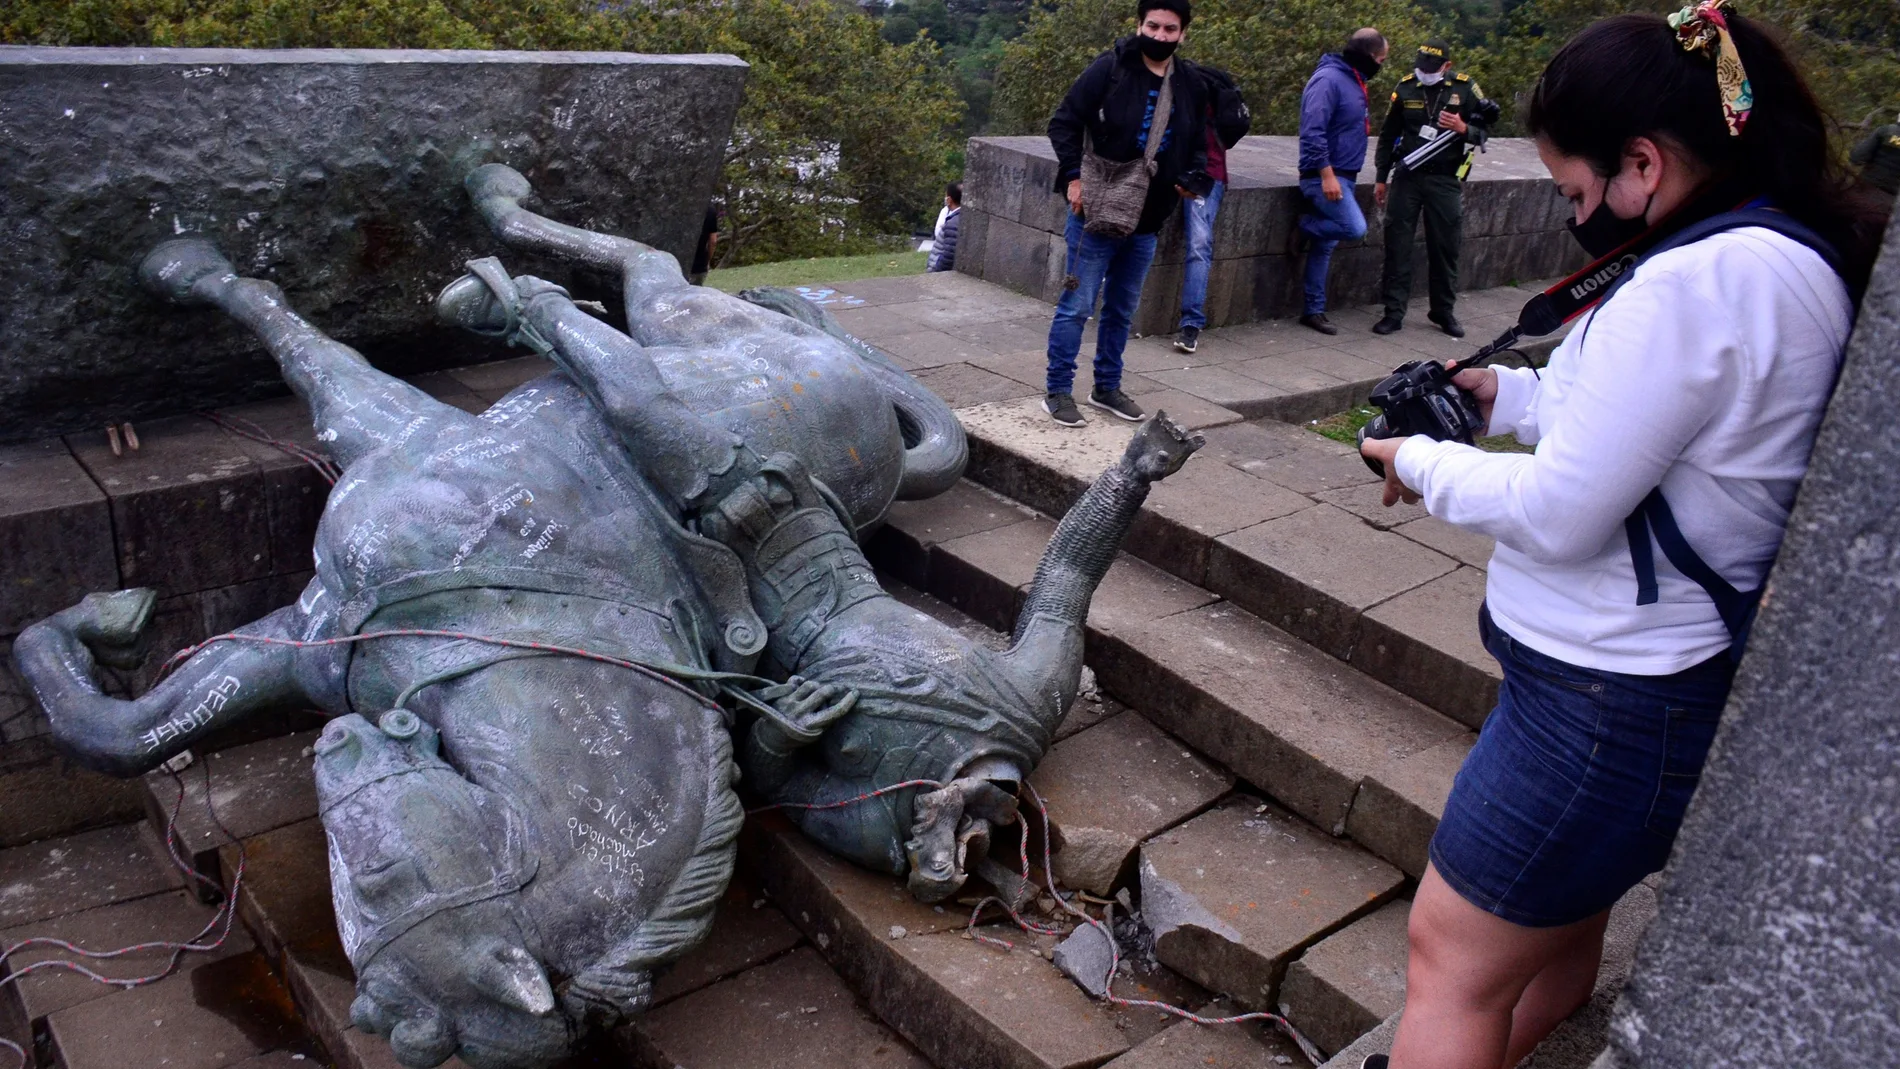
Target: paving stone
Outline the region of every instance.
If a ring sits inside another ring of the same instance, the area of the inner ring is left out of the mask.
[[[1307,367],[1324,373],[1341,381],[1362,384],[1374,383],[1390,374],[1393,369],[1382,360],[1355,352],[1353,346],[1330,347],[1320,346],[1295,350],[1286,354],[1282,359],[1287,363]]]
[[[851,306],[856,307],[905,303],[941,294],[932,293],[928,284],[931,280],[926,274],[889,276],[842,282],[810,287],[799,287],[800,292],[825,307]]]
[[[1311,507],[1311,500],[1238,470],[1211,446],[1191,457],[1182,470],[1153,486],[1124,543],[1128,551],[1190,583],[1205,584],[1211,545],[1214,538]]]
[[[1241,422],[1245,417],[1238,413],[1191,394],[1154,385],[1153,391],[1143,391],[1127,380],[1138,379],[1144,384],[1151,381],[1133,375],[1124,377],[1123,389],[1137,399],[1144,409],[1151,413],[1164,413],[1176,422],[1190,430],[1200,431],[1207,428]]]
[[[234,838],[245,839],[317,816],[317,802],[310,749],[320,731],[306,731],[206,754],[176,777],[160,769],[143,777],[148,814],[155,828],[164,829],[169,821],[175,829],[178,845],[197,871],[220,885],[219,848]],[[181,782],[185,791],[182,801],[178,793]]]
[[[711,930],[706,940],[668,968],[654,985],[653,1005],[661,1005],[758,966],[789,951],[801,941],[799,933],[750,881],[735,881],[728,886],[719,904]]]
[[[1457,771],[1475,743],[1477,735],[1465,732],[1368,773],[1347,819],[1347,835],[1415,878],[1422,877],[1428,861],[1428,845],[1442,814]]]
[[[939,328],[954,336],[981,346],[997,353],[1032,351],[1047,348],[1051,312],[1046,311],[1039,316],[1001,319],[978,318],[971,321],[945,325]],[[1092,349],[1085,344],[1085,352],[1092,358]]]
[[[1207,1026],[1181,1020],[1107,1064],[1103,1069],[1261,1069],[1266,1066],[1308,1064],[1292,1040],[1252,1022],[1235,1025]],[[1203,1017],[1236,1016],[1240,1009],[1222,1000],[1198,1011]]]
[[[867,556],[878,569],[898,575],[909,585],[927,589],[931,550],[944,542],[1032,519],[1035,513],[968,480],[961,480],[943,493],[925,500],[893,502],[882,527],[865,541]]]
[[[1495,704],[1502,669],[1481,642],[1477,618],[1485,593],[1485,572],[1464,566],[1364,612],[1351,661],[1367,673],[1474,728],[1481,725]]]
[[[104,440],[88,435],[67,436],[74,453],[109,499],[117,550],[121,585],[154,587],[169,595],[225,586],[271,574],[268,491],[261,469],[240,440],[201,417],[187,416],[153,421],[138,428],[142,448],[114,457]]]
[[[1305,430],[1274,421],[1258,420],[1209,429],[1203,433],[1209,443],[1201,453],[1220,456],[1229,463],[1239,464],[1282,456],[1314,436]]]
[[[966,363],[952,363],[915,372],[915,377],[953,409],[1026,396],[1040,392],[1019,382]]]
[[[118,589],[119,575],[107,499],[60,438],[0,448],[0,562],[0,635],[9,635],[74,603],[89,592]]]
[[[318,955],[340,954],[330,889],[327,841],[319,820],[310,819],[243,840],[244,883],[238,898],[240,918],[263,952],[287,972],[286,957],[293,952]],[[234,844],[221,847],[223,872],[236,874],[241,851]]]
[[[1427,516],[1403,523],[1392,529],[1397,533],[1454,559],[1465,565],[1486,571],[1496,543],[1489,537],[1458,527],[1435,517]]]
[[[1217,538],[1209,551],[1207,587],[1333,655],[1348,660],[1359,638],[1361,614],[1369,608],[1456,569],[1455,562],[1400,536],[1375,530],[1351,514],[1330,505],[1321,505]]]
[[[640,1063],[673,1069],[803,1069],[814,1066],[865,1067],[869,1069],[930,1069],[929,1061],[865,1010],[815,950],[805,948],[706,988],[646,1014],[633,1029]]]
[[[1124,368],[1150,377],[1157,372],[1173,372],[1220,365],[1224,358],[1234,356],[1233,349],[1209,346],[1200,348],[1193,354],[1183,353],[1173,347],[1171,334],[1131,340],[1123,354]]]
[[[236,1064],[232,1069],[318,1069],[322,1065],[310,1056],[284,1051],[276,1051],[263,1054]]]
[[[162,864],[163,849],[143,823],[124,824],[0,851],[0,926],[11,928],[177,888],[183,885],[182,877],[170,864]]]
[[[1410,902],[1393,901],[1317,943],[1289,966],[1279,1000],[1281,1013],[1325,1054],[1336,1053],[1404,1007],[1408,947],[1407,926]]]
[[[1012,630],[1027,585],[1030,581],[1057,525],[1041,517],[944,542],[932,551],[929,592],[991,627],[1001,630]]]
[[[1232,605],[1221,603],[1177,615],[1119,637],[1114,655],[1099,658],[1094,666],[1103,689],[1123,700],[1133,701],[1145,716],[1323,829],[1343,834],[1354,794],[1366,775],[1465,731],[1457,724]]]
[[[545,358],[531,355],[450,369],[447,373],[461,383],[474,395],[492,404],[520,385],[555,370],[553,363]]]
[[[1224,365],[1235,372],[1292,393],[1306,393],[1337,390],[1349,383],[1337,376],[1294,361],[1289,357],[1269,356]]]
[[[57,1062],[64,1069],[121,1069],[133,1065],[155,1069],[215,1069],[240,1063],[261,1052],[284,1050],[307,1054],[313,1050],[286,991],[271,972],[264,956],[252,951],[193,969],[182,983],[166,983],[119,992],[56,1012],[48,1018],[47,1029]]]
[[[1147,377],[1168,387],[1181,390],[1252,418],[1258,417],[1275,408],[1275,404],[1291,392],[1221,366],[1206,366],[1175,370],[1143,371]]]
[[[1286,965],[1300,952],[1395,894],[1405,879],[1398,870],[1352,844],[1341,842],[1272,805],[1239,795],[1219,807],[1143,844],[1140,860],[1143,920],[1156,932],[1156,954],[1162,963],[1253,1010],[1272,1007]]]
[[[963,929],[969,917],[952,909],[924,906],[910,897],[900,880],[868,871],[831,854],[812,843],[779,812],[749,816],[742,836],[740,861],[750,876],[766,891],[772,902],[836,964],[835,951],[842,939],[863,937],[886,941],[892,928],[902,928],[912,936]]]
[[[1379,482],[1352,447],[1325,438],[1301,427],[1269,421],[1261,421],[1252,425],[1260,431],[1253,443],[1257,449],[1266,443],[1278,443],[1286,448],[1270,456],[1253,456],[1250,451],[1234,449],[1239,458],[1232,462],[1248,473],[1308,496],[1343,487]]]
[[[880,337],[874,345],[891,356],[907,370],[915,371],[963,361],[985,367],[985,360],[994,360],[996,355],[985,348],[935,329],[921,329],[907,333]],[[1002,372],[992,366],[989,370]]]
[[[215,908],[200,903],[187,891],[175,890],[0,931],[0,947],[12,946],[30,938],[51,936],[88,950],[104,951],[157,941],[209,944],[218,938],[215,929],[202,940],[196,938],[216,916]],[[31,973],[0,989],[0,1001],[8,1001],[23,1020],[36,1021],[58,1011],[116,993],[119,989],[98,983],[68,970],[50,968]],[[101,961],[83,961],[88,967],[106,976],[130,978],[152,975],[167,967],[173,951],[150,950]],[[159,984],[190,983],[185,974],[197,967],[251,950],[254,943],[241,925],[234,925],[217,950],[183,955],[177,972]],[[78,959],[70,952],[54,946],[40,945],[24,948],[0,960],[0,975],[17,972],[35,963],[55,959]]]
[[[919,938],[885,941],[881,958],[859,986],[879,1015],[939,1065],[995,1066],[999,1069],[1078,1069],[1099,1064],[1126,1051],[1132,1043],[1104,1004],[1091,1001],[1076,985],[1038,954],[990,947],[948,932]],[[1007,938],[1021,938],[1012,930],[998,933]]]
[[[1389,530],[1406,523],[1430,517],[1423,504],[1407,504],[1401,501],[1389,507],[1383,505],[1383,483],[1366,483],[1319,492],[1313,496],[1316,500],[1333,505],[1351,513],[1377,530]]]
[[[1226,793],[1234,783],[1232,775],[1199,756],[1137,714],[1123,713],[1056,744],[1028,780],[1045,801],[1054,833],[1053,872],[1062,885],[1104,896],[1133,879],[1133,857],[1142,841],[1194,815]]]
[[[0,752],[0,848],[19,846],[53,837],[137,820],[143,815],[142,792],[138,781],[106,776],[78,767],[55,749],[48,735],[27,733],[45,731],[45,721],[32,704],[12,705],[6,691],[11,675],[8,644],[0,640]]]
[[[919,300],[868,306],[831,309],[833,316],[846,331],[873,344],[879,344],[881,339],[913,333],[926,326],[937,328],[901,314],[901,309],[918,306]],[[925,304],[941,304],[933,300],[924,300]]]
[[[1388,1053],[1392,1046],[1402,1014],[1395,1014],[1384,1021],[1372,1031],[1365,1034],[1322,1064],[1318,1069],[1361,1069],[1365,1058],[1373,1054]]]

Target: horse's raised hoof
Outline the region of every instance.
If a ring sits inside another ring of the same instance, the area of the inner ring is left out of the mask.
[[[237,272],[212,242],[202,238],[192,237],[167,241],[154,248],[143,260],[138,270],[139,282],[148,292],[161,299],[180,306],[205,303],[204,299],[195,294],[194,287],[206,277],[235,276]]]

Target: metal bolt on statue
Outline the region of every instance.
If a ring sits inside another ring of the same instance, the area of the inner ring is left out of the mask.
[[[457,1055],[476,1069],[540,1068],[647,1004],[653,972],[702,940],[733,866],[741,777],[762,802],[814,807],[874,794],[859,804],[793,811],[806,833],[843,856],[900,876],[926,901],[954,894],[994,825],[1015,820],[1015,794],[1077,694],[1086,607],[1152,482],[1177,470],[1202,441],[1157,415],[1058,525],[1008,651],[995,654],[885,594],[855,541],[897,498],[930,496],[956,482],[966,457],[962,432],[943,402],[816,307],[780,290],[735,297],[687,283],[672,256],[628,240],[565,226],[524,211],[525,178],[492,164],[467,179],[475,205],[505,244],[621,275],[626,295],[626,333],[580,310],[559,286],[478,260],[436,302],[443,320],[535,349],[559,366],[476,416],[382,373],[299,317],[272,283],[242,277],[204,240],[169,241],[143,261],[140,282],[174,304],[218,307],[261,337],[342,470],[316,533],[315,577],[294,604],[200,647],[148,694],[127,702],[101,693],[93,666],[127,659],[153,613],[152,590],[96,594],[22,633],[13,651],[61,746],[86,766],[124,776],[152,769],[209,732],[262,710],[304,705],[332,713],[314,757],[339,930],[358,977],[354,1026],[386,1037],[403,1064],[427,1068]]]

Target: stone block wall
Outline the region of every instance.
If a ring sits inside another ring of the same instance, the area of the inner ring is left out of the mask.
[[[160,241],[191,233],[213,239],[243,273],[279,283],[302,314],[387,369],[408,374],[490,358],[478,344],[434,324],[430,301],[468,259],[503,252],[471,208],[460,183],[480,163],[507,162],[533,181],[538,209],[564,222],[634,237],[682,257],[690,256],[743,89],[746,65],[735,57],[572,53],[0,47],[0,242],[9,260],[0,284],[0,442],[28,441],[53,434],[261,399],[283,392],[278,372],[247,332],[211,313],[180,316],[138,290],[133,274],[142,257]],[[560,265],[509,252],[507,263],[615,304],[614,287]]]
[[[1056,161],[1047,137],[975,137],[968,143],[957,270],[1052,303],[1059,297],[1066,264],[1066,203],[1053,189]],[[1303,203],[1298,190],[1296,137],[1248,137],[1228,153],[1230,180],[1217,221],[1206,308],[1210,327],[1300,314],[1300,259],[1291,252],[1294,223]],[[1481,289],[1564,274],[1582,265],[1585,257],[1563,229],[1569,206],[1555,191],[1528,140],[1496,138],[1477,159],[1467,188],[1459,288]],[[1384,254],[1383,226],[1372,199],[1370,149],[1356,194],[1369,223],[1366,238],[1337,248],[1330,273],[1329,300],[1335,307],[1377,301]],[[1136,317],[1135,330],[1145,335],[1175,330],[1185,254],[1184,232],[1178,213],[1161,232],[1156,256]],[[1414,241],[1414,295],[1424,293],[1426,273],[1421,227]]]

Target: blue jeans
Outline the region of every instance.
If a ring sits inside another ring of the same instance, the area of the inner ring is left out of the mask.
[[[1485,645],[1504,670],[1497,703],[1457,776],[1429,850],[1434,867],[1452,888],[1474,905],[1515,924],[1540,928],[1569,924],[1605,911],[1644,876],[1663,867],[1697,783],[1730,688],[1734,667],[1726,652],[1672,676],[1640,676],[1578,667],[1528,648],[1497,627],[1483,608],[1479,625]]]
[[[1183,328],[1203,328],[1207,324],[1204,309],[1208,279],[1212,260],[1214,225],[1224,193],[1225,183],[1216,180],[1209,195],[1199,201],[1183,198],[1183,215],[1186,231],[1186,255],[1179,324]]]
[[[1050,330],[1047,349],[1047,393],[1071,393],[1084,327],[1099,297],[1101,306],[1093,368],[1096,391],[1118,390],[1122,373],[1122,358],[1141,290],[1155,253],[1156,235],[1139,233],[1117,240],[1085,232],[1083,219],[1071,213],[1066,227],[1067,257],[1064,289],[1058,302]]]
[[[1342,241],[1359,240],[1365,236],[1367,229],[1366,221],[1354,195],[1354,179],[1339,175],[1338,180],[1343,192],[1340,201],[1329,201],[1324,197],[1321,178],[1301,178],[1299,186],[1311,212],[1300,217],[1299,226],[1310,240],[1304,272],[1304,314],[1312,315],[1325,313],[1327,276],[1334,248]]]

